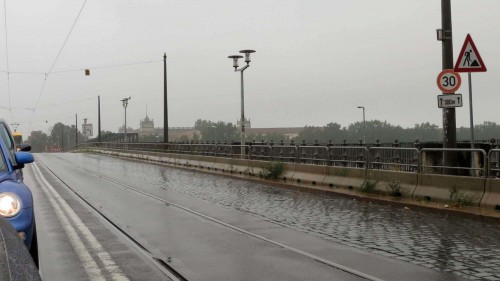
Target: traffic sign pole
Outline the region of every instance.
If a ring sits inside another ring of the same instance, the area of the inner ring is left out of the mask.
[[[455,72],[468,72],[469,94],[470,116],[471,143],[471,148],[474,148],[474,141],[475,143],[474,134],[473,112],[472,95],[472,91],[471,72],[486,72],[487,69],[472,39],[469,33],[467,35],[462,48],[456,62],[454,69]],[[471,158],[474,159],[474,157]]]
[[[451,4],[451,0],[441,0],[441,27],[443,31],[444,39],[442,42],[442,69],[453,69],[453,48],[452,25]],[[443,108],[443,148],[456,148],[456,119],[455,108]],[[448,167],[457,166],[457,153],[450,151],[445,151],[443,159],[444,165]],[[453,169],[445,169],[444,174],[455,174],[457,170]]]
[[[469,97],[470,115],[470,119],[471,137],[471,149],[474,149],[475,138],[474,137],[474,132],[473,113],[472,92],[471,73],[472,72],[468,72],[468,76],[469,92]],[[471,158],[474,159],[474,158],[475,157]]]

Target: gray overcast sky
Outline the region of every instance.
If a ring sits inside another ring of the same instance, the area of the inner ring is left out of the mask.
[[[97,125],[97,95],[101,96],[102,122],[103,130],[116,131],[124,122],[121,98],[132,96],[127,112],[127,124],[136,129],[147,111],[157,127],[163,127],[163,53],[168,52],[169,127],[192,126],[197,118],[235,123],[240,115],[240,80],[227,56],[244,49],[256,49],[250,68],[245,71],[245,113],[255,127],[302,127],[306,125],[323,126],[330,122],[337,122],[345,126],[363,118],[358,105],[366,106],[366,120],[377,119],[410,128],[416,123],[429,122],[442,126],[442,110],[437,108],[436,76],[441,70],[441,43],[436,40],[435,30],[441,26],[440,1],[436,0],[324,0],[253,0],[182,1],[166,0],[88,0],[42,91],[45,76],[41,74],[20,74],[12,72],[48,72],[83,4],[83,0],[6,0],[8,63],[10,74],[10,103],[7,79],[4,8],[0,14],[0,88],[1,106],[12,110],[0,109],[1,116],[10,123],[20,123],[19,131],[45,130],[56,122],[73,124],[77,112],[80,125],[83,117]],[[500,87],[500,0],[452,0],[454,60],[458,55],[467,33],[471,35],[488,69],[487,73],[472,73],[475,122],[492,121],[499,123]],[[457,109],[457,127],[469,125],[467,75],[463,74],[461,92],[465,97],[464,107]],[[131,66],[93,69],[87,78],[83,71],[55,72],[149,61],[156,62]],[[22,108],[33,108],[39,100],[38,108],[34,112]]]

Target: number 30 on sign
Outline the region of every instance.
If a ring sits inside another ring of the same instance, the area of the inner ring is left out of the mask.
[[[443,93],[447,93],[448,94],[453,93],[460,88],[461,82],[461,78],[459,74],[460,73],[455,72],[451,69],[445,69],[438,75],[437,79],[437,83],[438,87]]]

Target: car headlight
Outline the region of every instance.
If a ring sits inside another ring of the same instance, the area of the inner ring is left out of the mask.
[[[13,193],[7,192],[5,193],[0,193],[0,215],[4,217],[12,217],[18,214],[20,211],[22,207],[21,205],[21,201],[17,195]]]

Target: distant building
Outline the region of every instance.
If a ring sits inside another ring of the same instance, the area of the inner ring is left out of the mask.
[[[249,128],[246,130],[246,134],[248,135],[252,134],[265,136],[269,134],[281,134],[290,139],[297,137],[299,134],[304,128],[302,127],[291,127],[287,128]]]
[[[139,137],[139,141],[152,142],[163,142],[163,128],[161,127],[155,128],[153,120],[146,114],[145,118],[140,120],[140,128],[135,130],[128,128],[127,133],[137,133]],[[251,121],[246,119],[245,124],[246,134],[249,135],[251,134],[265,136],[271,134],[281,134],[290,139],[297,137],[304,128],[302,127],[278,128],[251,128]],[[201,137],[201,132],[193,127],[169,127],[169,141],[189,140],[193,140],[195,136]],[[239,132],[241,122],[239,119],[236,126]],[[123,132],[123,127],[121,127],[121,132]]]
[[[164,128],[160,127],[155,128],[154,124],[154,120],[148,117],[146,112],[146,117],[140,120],[140,128],[137,130],[130,130],[130,132],[134,132],[138,133],[139,137],[139,141],[154,142],[163,142]],[[197,130],[192,127],[169,127],[169,141],[177,141],[183,139],[192,140],[195,134],[199,136],[202,134]]]
[[[250,119],[246,119],[245,122],[245,128],[251,128],[251,123]],[[236,125],[239,128],[241,128],[241,120],[237,120]]]
[[[144,136],[153,136],[157,135],[154,126],[154,120],[149,118],[147,114],[145,118],[140,120],[140,128],[138,133],[140,138]]]

